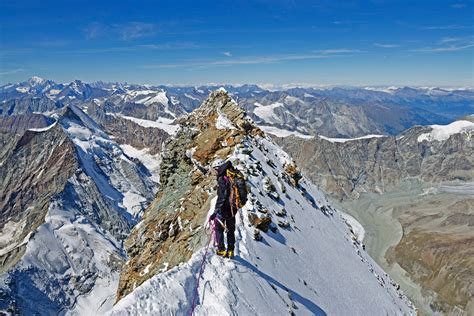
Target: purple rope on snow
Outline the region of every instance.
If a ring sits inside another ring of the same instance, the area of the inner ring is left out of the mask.
[[[191,306],[189,313],[189,316],[193,316],[194,310],[196,306],[196,299],[198,295],[199,286],[199,282],[205,267],[205,261],[210,244],[215,234],[214,233],[215,225],[214,221],[210,221],[211,223],[211,234],[207,243],[202,261],[200,267],[199,274],[196,280],[196,285]]]

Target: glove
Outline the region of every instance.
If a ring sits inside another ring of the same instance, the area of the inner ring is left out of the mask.
[[[216,211],[217,212],[215,212],[210,216],[209,220],[211,221],[216,219],[217,218],[218,220],[222,220],[222,218],[221,214]]]

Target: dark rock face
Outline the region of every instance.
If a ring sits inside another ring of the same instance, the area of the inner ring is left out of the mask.
[[[24,248],[22,241],[42,223],[52,197],[64,189],[68,178],[72,176],[78,165],[75,156],[75,147],[59,126],[54,126],[50,130],[42,132],[26,131],[2,158],[0,165],[0,229],[4,230],[6,223],[17,227],[13,233],[12,237],[7,244],[1,244],[2,250],[9,249],[0,259],[2,263],[2,271],[15,264]],[[48,146],[44,144],[53,144]]]
[[[341,143],[328,141],[317,137],[307,140],[292,136],[285,138],[276,138],[277,142],[296,160],[313,182],[319,185],[330,195],[338,199],[355,198],[362,192],[384,192],[386,186],[396,184],[405,179],[417,178],[423,181],[434,182],[457,180],[468,181],[474,179],[474,144],[469,134],[463,133],[455,134],[445,141],[418,142],[419,135],[429,131],[430,127],[415,127],[396,137],[384,137],[354,140]]]
[[[5,117],[0,117],[0,132],[7,133],[20,134],[28,129],[39,128],[43,128],[48,126],[54,123],[54,119],[40,114],[32,113],[27,114],[7,116]]]
[[[101,126],[103,130],[115,140],[118,144],[127,144],[137,149],[150,148],[150,154],[154,155],[161,152],[162,145],[169,136],[169,134],[158,128],[148,127],[144,127],[130,120],[125,119],[121,117],[112,115],[107,115],[104,108],[95,104],[88,105],[88,114],[96,120]]]
[[[37,112],[46,112],[53,111],[59,109],[64,106],[59,102],[57,102],[45,97],[22,97],[24,98],[10,99],[0,105],[0,116],[6,116]]]

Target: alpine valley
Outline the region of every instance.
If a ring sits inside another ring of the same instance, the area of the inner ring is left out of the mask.
[[[474,314],[474,199],[474,141],[474,90],[430,87],[322,87],[267,89],[254,85],[181,87],[74,81],[66,84],[35,77],[23,82],[0,86],[0,313],[10,315],[180,315],[194,313],[198,315],[359,315]],[[206,223],[216,200],[216,180],[210,166],[217,159],[228,159],[246,176],[250,199],[237,216],[236,258],[226,259],[215,256],[207,247],[211,237]]]

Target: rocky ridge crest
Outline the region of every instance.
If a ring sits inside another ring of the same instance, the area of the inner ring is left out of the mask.
[[[202,223],[204,222],[212,200],[215,195],[214,188],[216,184],[215,175],[211,174],[209,165],[215,158],[226,158],[242,141],[250,133],[262,133],[250,121],[243,110],[223,91],[214,91],[199,109],[178,120],[181,126],[175,138],[166,141],[162,159],[160,178],[161,185],[155,199],[145,211],[143,219],[132,231],[125,244],[130,259],[123,268],[117,295],[118,301],[156,273],[165,271],[188,260],[194,252],[203,246],[204,239]],[[232,129],[218,129],[221,122],[232,125]]]

